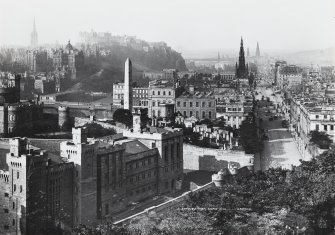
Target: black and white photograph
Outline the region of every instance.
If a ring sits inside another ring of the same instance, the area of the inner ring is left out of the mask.
[[[58,0],[0,0],[0,235],[335,235],[335,0]]]

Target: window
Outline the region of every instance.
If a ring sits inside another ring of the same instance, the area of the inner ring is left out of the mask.
[[[108,215],[109,213],[109,204],[107,204],[109,203],[105,204],[105,214]]]
[[[168,92],[169,96],[171,96],[171,91]]]
[[[170,152],[171,154],[170,153],[171,159],[171,161],[174,162],[174,144],[171,144],[170,147]]]
[[[316,115],[316,119],[320,118],[319,117],[319,115]]]
[[[199,107],[199,102],[196,102],[196,107]]]
[[[177,107],[180,107],[180,101],[177,102]]]
[[[316,124],[316,129],[318,132],[319,128],[319,124]]]
[[[193,102],[190,102],[190,107],[193,107]]]
[[[158,110],[157,115],[159,118],[161,115],[161,110]]]
[[[212,117],[211,112],[210,110],[208,114],[210,120]]]
[[[206,118],[206,114],[204,110],[202,113],[202,118],[205,119]]]
[[[4,213],[9,213],[9,210],[8,209],[4,209]]]
[[[183,102],[183,107],[186,107],[186,102]]]
[[[158,91],[158,95],[160,95],[160,91]]]
[[[324,115],[324,119],[327,119],[327,115]]]
[[[208,106],[211,107],[212,105],[212,103],[210,102],[208,102]]]
[[[17,173],[17,179],[19,179],[19,170]]]
[[[155,91],[152,91],[152,95],[155,95]]]
[[[330,125],[330,130],[334,130],[334,125]]]
[[[13,189],[15,193],[16,189],[16,184],[14,184],[14,189]]]
[[[12,222],[12,226],[15,226],[15,219],[13,219]]]
[[[6,197],[9,197],[9,194],[8,193],[4,193],[5,198]]]
[[[20,185],[20,193],[22,193],[23,189],[22,185]]]
[[[164,155],[165,163],[169,162],[168,161],[168,146],[165,146],[164,149]]]
[[[167,182],[165,182],[165,189],[168,189],[169,183]]]
[[[155,110],[152,111],[152,116],[155,116]]]
[[[153,147],[151,148],[156,148],[156,143],[154,142],[152,142],[151,146]]]
[[[327,129],[327,125],[324,125],[324,130],[327,131],[328,127]]]
[[[154,108],[155,105],[155,101],[152,101],[152,105]]]
[[[192,113],[194,112],[190,111],[190,117],[194,114]]]
[[[15,209],[15,202],[12,203],[12,208]]]
[[[139,168],[139,164],[140,163],[136,162],[136,169]]]
[[[186,117],[187,115],[186,111],[182,112],[185,114],[182,116]]]
[[[166,94],[166,92],[164,90],[163,93],[164,97]]]

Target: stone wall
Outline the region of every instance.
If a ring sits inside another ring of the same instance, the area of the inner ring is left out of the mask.
[[[174,207],[180,206],[181,204],[189,198],[189,194],[199,192],[210,189],[210,188],[215,187],[215,184],[212,182],[208,183],[195,189],[184,193],[182,195],[172,199],[159,205],[150,207],[139,213],[133,215],[124,219],[115,222],[113,223],[117,225],[124,224],[122,225],[127,224],[134,220],[139,219],[142,217],[150,216],[154,217],[158,216],[156,214],[165,210],[170,209]]]
[[[227,169],[228,162],[235,163],[234,165],[240,168],[254,163],[254,154],[245,154],[245,151],[231,150],[213,149],[200,147],[184,143],[183,148],[184,166],[184,170],[197,170],[214,171],[218,171],[222,169]]]
[[[39,148],[43,150],[47,150],[47,151],[56,155],[60,156],[60,143],[64,141],[70,141],[70,139],[46,139],[28,138],[29,141],[32,146]]]

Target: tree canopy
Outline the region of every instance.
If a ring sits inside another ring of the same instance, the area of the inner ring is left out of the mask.
[[[114,121],[125,124],[127,127],[131,127],[132,126],[132,122],[133,118],[131,111],[130,111],[126,109],[118,109],[114,112],[113,117]]]

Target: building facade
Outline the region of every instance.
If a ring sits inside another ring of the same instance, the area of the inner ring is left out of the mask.
[[[190,92],[186,92],[184,93],[176,99],[176,112],[178,112],[185,117],[194,117],[198,119],[208,119],[212,120],[216,118],[216,105],[215,98],[212,92],[207,93],[201,92],[195,92],[194,94],[192,90],[190,94]]]

